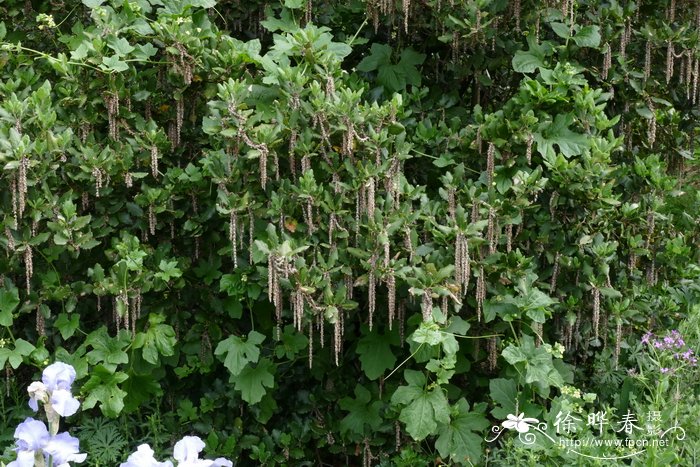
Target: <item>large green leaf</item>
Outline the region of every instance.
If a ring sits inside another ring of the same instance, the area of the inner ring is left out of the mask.
[[[0,347],[0,368],[4,367],[7,361],[13,369],[17,369],[22,363],[24,358],[30,355],[36,348],[34,345],[23,339],[19,338],[15,340],[13,350],[7,347]]]
[[[13,312],[20,302],[18,290],[11,281],[7,280],[4,288],[0,289],[0,326],[5,326],[7,327],[12,326],[13,320]]]
[[[111,371],[115,371],[117,364],[125,364],[129,362],[128,354],[124,350],[129,344],[131,340],[130,333],[126,331],[120,332],[115,338],[108,335],[106,327],[102,327],[87,336],[85,343],[93,348],[86,355],[88,362],[93,365],[100,364]]]
[[[390,349],[389,334],[381,335],[374,331],[365,336],[358,342],[357,349],[362,369],[370,380],[375,380],[381,376],[386,370],[393,368],[396,362],[396,357]]]
[[[144,334],[144,338],[142,354],[144,360],[154,365],[158,363],[160,355],[165,356],[170,356],[174,355],[174,349],[176,342],[175,332],[171,325],[163,324],[166,316],[159,314],[151,313],[149,316],[149,326],[147,330]]]
[[[518,394],[517,393],[517,386],[515,380],[500,378],[490,380],[489,385],[491,399],[497,404],[491,412],[492,415],[498,419],[506,419],[507,415],[515,413]]]
[[[98,365],[91,370],[89,379],[80,390],[87,395],[82,404],[83,409],[88,409],[92,408],[99,402],[101,411],[105,416],[114,418],[117,417],[124,407],[124,399],[127,394],[124,390],[120,389],[118,385],[128,379],[128,374],[121,372],[114,372],[102,365]]]
[[[237,376],[241,373],[248,363],[255,363],[259,360],[260,352],[259,346],[265,339],[264,335],[255,331],[251,331],[248,335],[248,338],[245,340],[237,336],[230,336],[218,344],[215,350],[215,355],[222,359],[225,367],[230,371],[233,376]]]
[[[573,115],[568,113],[566,114],[557,114],[553,122],[543,122],[539,127],[537,132],[533,133],[534,140],[537,145],[538,152],[543,156],[553,157],[555,154],[554,145],[558,146],[561,153],[567,157],[571,157],[582,154],[584,150],[590,146],[590,141],[588,137],[582,134],[575,133],[568,128],[573,122]]]
[[[368,425],[370,429],[376,431],[381,424],[382,420],[380,414],[380,410],[383,405],[381,401],[376,400],[370,403],[371,399],[371,394],[363,385],[357,385],[354,390],[355,398],[346,397],[340,400],[339,405],[341,409],[350,412],[340,421],[341,432],[346,433],[349,431],[359,435],[365,434],[365,426]]]
[[[482,446],[483,442],[483,435],[479,434],[489,426],[489,422],[481,413],[471,412],[467,402],[463,397],[455,405],[453,409],[453,415],[449,423],[440,426],[435,446],[442,458],[449,458],[453,461],[465,465],[476,464],[483,456]]]
[[[512,60],[512,66],[515,71],[521,73],[533,73],[536,69],[545,67],[546,49],[542,45],[538,44],[534,38],[528,37],[528,43],[529,49],[526,51],[516,51]]]
[[[231,376],[230,381],[235,382],[235,389],[241,392],[242,399],[250,404],[257,404],[267,392],[265,387],[270,388],[274,387],[274,373],[275,365],[268,359],[262,358],[255,367],[247,366],[242,370],[238,376]]]
[[[583,47],[595,48],[599,47],[601,41],[600,26],[596,25],[589,25],[581,28],[573,38],[578,46]]]

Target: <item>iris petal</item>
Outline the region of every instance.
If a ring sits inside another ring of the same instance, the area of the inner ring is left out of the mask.
[[[17,455],[17,459],[14,461],[9,463],[6,467],[34,467],[35,460],[33,451],[19,451]]]
[[[18,450],[23,451],[36,451],[42,449],[48,441],[50,436],[46,425],[41,421],[36,420],[32,418],[27,418],[26,420],[17,426],[14,435],[17,441]]]
[[[119,467],[173,467],[171,461],[159,462],[154,457],[154,452],[148,444],[143,444],[137,447],[137,451],[130,455],[125,463],[121,463]]]
[[[61,362],[56,362],[44,369],[42,376],[42,380],[48,390],[53,391],[60,389],[69,390],[76,377],[76,371],[72,366]]]
[[[51,405],[58,414],[64,417],[70,416],[76,413],[80,406],[79,401],[73,397],[69,391],[64,389],[55,389],[51,395]]]
[[[49,440],[44,449],[47,454],[51,455],[54,463],[59,466],[68,465],[67,463],[72,461],[77,462],[83,462],[88,454],[83,453],[79,453],[79,440],[65,431],[54,436]]]
[[[198,436],[185,436],[174,445],[174,458],[180,462],[193,462],[199,459],[199,453],[205,448],[205,444]]]

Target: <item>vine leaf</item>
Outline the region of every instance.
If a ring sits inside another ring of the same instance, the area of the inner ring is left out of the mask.
[[[138,333],[143,336],[143,349],[142,353],[144,360],[155,365],[158,363],[159,355],[168,356],[174,355],[174,347],[176,343],[176,338],[174,329],[169,325],[163,323],[165,316],[161,314],[152,314],[149,315],[149,329],[144,333]],[[135,342],[134,347],[139,347]]]
[[[261,401],[263,397],[267,392],[265,387],[270,388],[274,387],[274,364],[268,359],[264,358],[254,367],[248,366],[243,369],[237,377],[231,376],[231,381],[235,381],[235,389],[241,392],[242,399],[250,404],[255,404]]]
[[[367,377],[371,380],[375,380],[381,376],[386,370],[394,368],[396,361],[396,357],[390,349],[389,335],[381,335],[376,332],[371,332],[362,338],[358,343],[356,352],[359,354],[362,369]]]
[[[528,40],[529,49],[526,51],[520,50],[515,52],[515,54],[512,60],[512,66],[515,71],[521,73],[531,73],[540,68],[545,68],[546,48],[542,45],[538,44],[533,38],[529,37]]]
[[[443,458],[449,457],[454,461],[466,464],[482,457],[482,436],[475,433],[486,429],[489,425],[488,420],[480,413],[469,411],[470,407],[465,399],[461,398],[453,408],[452,417],[449,423],[441,425],[438,432],[439,436],[435,443],[435,447]]]
[[[92,409],[99,401],[101,413],[106,416],[112,418],[117,417],[124,407],[124,398],[128,394],[117,386],[129,378],[125,372],[114,372],[103,365],[98,365],[92,369],[90,379],[82,386],[82,391],[88,394],[82,405],[83,409]]]
[[[406,370],[404,374],[409,385],[398,387],[391,399],[393,405],[407,405],[401,411],[399,418],[406,426],[406,430],[414,440],[419,441],[436,432],[439,423],[450,424],[450,413],[448,401],[440,387],[430,390],[425,388],[426,378],[421,372]]]
[[[377,400],[370,404],[371,394],[363,385],[357,385],[354,391],[355,395],[355,399],[348,397],[341,399],[339,403],[341,409],[350,412],[340,421],[340,427],[343,434],[349,431],[359,435],[364,434],[365,425],[369,425],[372,431],[376,431],[381,424],[382,419],[379,413],[382,406],[382,402]]]
[[[127,353],[123,349],[129,345],[131,339],[129,332],[124,331],[119,333],[118,336],[113,338],[108,335],[107,328],[103,326],[89,335],[86,339],[86,345],[90,345],[94,349],[86,354],[87,359],[89,364],[102,364],[113,372],[118,364],[125,364],[129,362],[129,358]]]
[[[489,382],[490,394],[492,399],[497,405],[491,412],[492,415],[498,419],[505,419],[508,414],[516,413],[516,400],[518,396],[516,382],[510,379],[499,378],[497,379],[493,379]]]
[[[6,288],[0,289],[0,325],[8,327],[12,325],[13,321],[13,312],[20,302],[18,289],[10,282],[8,281]]]
[[[573,38],[577,45],[581,47],[586,47],[595,48],[599,47],[601,39],[600,28],[598,25],[592,25],[581,28]]]
[[[538,131],[533,134],[534,140],[537,145],[538,152],[544,157],[555,157],[554,144],[558,145],[561,153],[568,158],[574,156],[582,154],[584,150],[590,146],[590,142],[585,135],[575,133],[568,128],[573,122],[574,118],[572,114],[558,114],[553,122],[544,122],[539,126]]]
[[[232,376],[236,376],[240,375],[248,363],[257,363],[260,355],[259,345],[266,339],[264,335],[255,331],[251,331],[248,335],[247,341],[237,336],[230,336],[218,344],[215,350],[215,355],[220,358],[225,355],[223,359],[224,366],[231,372]]]
[[[4,367],[8,361],[13,369],[17,369],[21,364],[24,356],[29,356],[36,348],[34,345],[23,339],[19,338],[15,340],[15,350],[10,350],[9,348],[5,347],[0,348],[0,368]]]

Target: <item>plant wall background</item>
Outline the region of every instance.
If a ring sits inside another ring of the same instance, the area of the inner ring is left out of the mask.
[[[293,0],[276,3],[200,0],[106,0],[9,2],[0,5],[0,187],[0,363],[6,371],[0,440],[9,447],[15,422],[25,416],[22,389],[50,361],[61,359],[77,368],[83,411],[76,425],[93,465],[115,465],[143,439],[161,450],[186,433],[207,435],[207,450],[255,464],[419,465],[428,463],[481,464],[497,448],[483,441],[489,427],[514,412],[540,418],[559,405],[570,385],[596,392],[600,405],[623,411],[646,394],[631,371],[640,359],[639,337],[646,332],[668,329],[690,318],[700,291],[697,152],[700,5],[687,0],[599,1],[458,0],[317,2]],[[684,462],[693,445],[655,454],[665,462]],[[563,450],[546,453],[558,463],[574,459]]]

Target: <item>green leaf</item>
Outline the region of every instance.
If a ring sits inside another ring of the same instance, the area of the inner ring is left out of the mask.
[[[4,367],[7,361],[13,369],[17,369],[22,363],[25,357],[29,356],[36,348],[34,345],[23,339],[19,338],[15,340],[15,347],[13,351],[6,347],[0,347],[0,368]]]
[[[553,122],[545,122],[540,125],[538,132],[533,133],[534,139],[537,145],[537,150],[543,157],[548,156],[552,157],[555,155],[554,144],[558,145],[561,152],[567,157],[577,156],[583,153],[590,145],[589,138],[582,134],[574,133],[568,128],[573,122],[573,114],[558,114]]]
[[[393,368],[396,362],[396,357],[390,349],[389,335],[380,335],[376,331],[370,333],[362,338],[358,343],[356,351],[358,353],[362,369],[370,380],[375,380],[381,376],[386,370]]]
[[[4,326],[8,327],[12,325],[13,321],[13,312],[20,302],[18,290],[11,281],[7,280],[5,288],[0,289],[0,326]]]
[[[286,8],[293,9],[298,9],[302,8],[305,4],[305,0],[284,0],[284,5]]]
[[[142,60],[146,60],[151,57],[157,54],[158,49],[153,46],[150,42],[143,44],[138,44],[133,54],[137,58]]]
[[[82,3],[89,8],[95,8],[100,6],[106,1],[104,0],[82,0]]]
[[[235,382],[235,389],[240,391],[242,399],[250,404],[255,404],[259,402],[266,393],[265,387],[270,388],[274,387],[274,364],[269,360],[263,357],[255,367],[248,366],[243,369],[238,376],[231,376],[230,381]]]
[[[449,405],[440,387],[428,392],[423,392],[401,411],[399,418],[402,422],[406,424],[406,430],[414,440],[419,441],[436,432],[438,422],[443,423],[449,423]]]
[[[119,60],[119,55],[114,55],[109,57],[103,57],[101,68],[107,70],[117,72],[122,72],[127,70],[130,68],[126,62]]]
[[[87,395],[82,405],[82,409],[92,409],[99,401],[101,412],[107,417],[116,418],[124,407],[124,398],[128,394],[117,386],[129,378],[125,372],[114,372],[102,365],[97,365],[90,373],[90,379],[83,385],[82,390]]]
[[[279,358],[285,358],[292,360],[300,352],[308,346],[308,338],[304,335],[296,331],[292,325],[286,325],[284,331],[284,332],[281,336],[281,341],[275,348],[275,355]]]
[[[365,56],[356,67],[358,71],[369,72],[377,70],[383,66],[391,64],[391,60],[392,48],[388,45],[384,44],[374,43],[371,47],[369,55]]]
[[[89,363],[94,365],[101,364],[112,372],[118,364],[125,364],[129,362],[129,358],[127,353],[123,349],[127,347],[131,339],[128,332],[121,333],[116,337],[109,336],[107,332],[107,328],[103,326],[86,337],[85,343],[94,349],[85,355]]]
[[[178,267],[178,261],[176,260],[171,261],[161,260],[159,264],[159,268],[161,272],[156,272],[155,277],[159,278],[166,282],[170,281],[171,278],[178,278],[182,276],[182,271]]]
[[[165,315],[151,313],[149,316],[149,327],[145,334],[142,353],[143,359],[152,364],[158,364],[159,359],[159,355],[168,356],[174,355],[174,347],[176,343],[176,339],[175,332],[172,326],[162,323],[165,319]]]
[[[555,33],[561,38],[566,39],[570,37],[570,27],[567,25],[563,23],[558,22],[554,22],[550,24],[550,25]]]
[[[231,372],[232,377],[241,374],[248,363],[257,363],[260,355],[259,345],[265,340],[265,336],[255,331],[251,331],[248,335],[247,341],[237,336],[230,336],[218,344],[214,353],[221,361],[223,356],[223,365]]]
[[[462,397],[455,405],[453,410],[456,414],[449,423],[440,426],[435,446],[441,457],[446,458],[463,465],[475,465],[483,455],[482,445],[483,437],[477,433],[481,432],[489,426],[489,422],[482,414],[469,411],[469,403]]]
[[[576,44],[580,47],[584,47],[595,48],[599,47],[601,40],[600,27],[596,25],[582,27],[573,38]]]
[[[370,430],[376,431],[382,423],[382,419],[380,415],[380,410],[383,405],[381,401],[375,401],[370,404],[371,394],[363,385],[357,385],[354,390],[355,398],[345,397],[338,402],[341,409],[349,412],[340,422],[341,433],[345,434],[349,431],[362,436],[365,432],[365,425],[369,426]]]
[[[76,313],[71,314],[65,313],[61,313],[56,320],[54,324],[59,331],[63,339],[65,340],[73,336],[75,332],[79,326],[79,315]]]
[[[514,380],[500,378],[490,380],[489,385],[491,399],[498,405],[490,412],[496,419],[505,419],[508,414],[514,414],[516,410],[516,403],[518,395],[516,382]]]
[[[529,51],[516,51],[516,52],[512,60],[512,64],[514,71],[521,73],[530,73],[535,71],[539,67],[545,67],[543,58]]]
[[[118,38],[112,40],[108,42],[108,47],[115,51],[117,56],[124,57],[136,49],[129,44],[128,40],[122,38]]]

